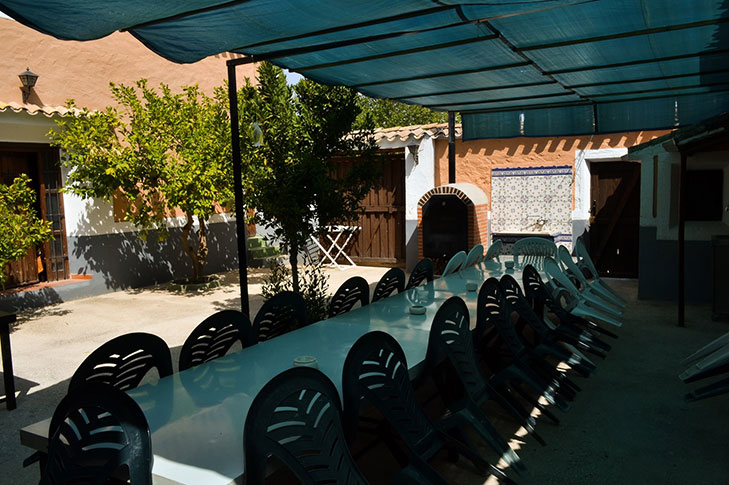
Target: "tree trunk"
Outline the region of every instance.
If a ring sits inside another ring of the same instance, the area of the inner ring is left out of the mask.
[[[290,245],[289,256],[290,263],[291,265],[292,275],[293,291],[300,295],[299,281],[298,262],[298,244],[293,240]]]
[[[204,266],[208,255],[207,232],[206,222],[202,218],[198,216],[198,219],[200,227],[197,234],[198,241],[197,258],[197,264],[198,266],[195,271],[196,273],[196,280],[201,279],[204,274]]]
[[[183,248],[186,254],[190,257],[192,261],[193,271],[193,281],[199,281],[200,273],[199,275],[200,266],[198,260],[198,254],[191,247],[189,243],[189,237],[193,224],[193,218],[191,214],[186,214],[187,219],[182,231],[182,242]]]

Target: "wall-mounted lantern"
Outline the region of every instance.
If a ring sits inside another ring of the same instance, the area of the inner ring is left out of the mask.
[[[417,165],[419,161],[418,157],[419,151],[419,144],[409,144],[411,145],[407,145],[407,149],[410,155],[412,156],[414,165]]]
[[[21,89],[22,93],[22,99],[23,103],[26,103],[31,91],[35,85],[39,76],[28,69],[19,75],[22,85]]]

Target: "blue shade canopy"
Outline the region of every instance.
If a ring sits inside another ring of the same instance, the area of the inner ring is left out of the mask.
[[[678,127],[729,110],[729,0],[397,0],[241,0],[235,1],[185,0],[154,2],[139,0],[0,0],[0,9],[23,24],[61,39],[84,40],[99,38],[121,29],[128,31],[156,53],[174,62],[187,63],[227,51],[248,55],[253,60],[268,60],[323,83],[348,85],[369,96],[394,99],[439,110],[462,112],[465,139],[492,137],[564,135]]]

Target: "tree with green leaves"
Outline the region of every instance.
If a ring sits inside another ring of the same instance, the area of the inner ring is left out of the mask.
[[[355,124],[355,128],[359,128],[371,122],[376,128],[386,128],[400,126],[406,126],[436,123],[443,123],[447,122],[447,113],[434,111],[426,107],[418,105],[411,105],[388,99],[377,99],[361,95],[356,99],[361,110]]]
[[[63,148],[65,165],[70,168],[66,190],[85,198],[99,198],[109,201],[120,196],[126,199],[125,217],[140,230],[140,236],[146,239],[149,230],[155,230],[162,240],[169,236],[168,219],[178,210],[182,212],[185,222],[181,232],[182,246],[192,263],[194,282],[202,281],[207,251],[207,225],[218,204],[225,204],[233,197],[229,118],[226,92],[219,87],[212,98],[201,92],[197,86],[185,86],[180,93],[173,93],[167,85],[161,83],[159,90],[151,89],[143,78],[133,86],[110,83],[111,91],[118,105],[95,113],[83,108],[81,116],[57,121],[59,130],[49,133],[53,145]],[[72,100],[67,105],[75,108]]]
[[[245,127],[258,122],[263,133],[263,141],[257,148],[245,140],[241,143],[247,176],[247,201],[256,211],[256,222],[270,228],[288,252],[292,272],[293,290],[300,293],[298,262],[298,255],[305,247],[310,236],[319,234],[322,227],[334,224],[346,224],[359,216],[361,201],[377,180],[378,172],[374,163],[366,163],[377,148],[372,136],[371,127],[365,126],[357,133],[352,132],[353,123],[360,111],[356,92],[348,88],[322,85],[306,79],[301,80],[295,87],[288,86],[282,70],[265,61],[258,67],[258,87],[247,82],[241,93],[241,132],[246,133]],[[332,174],[335,168],[335,157],[358,157],[361,161],[349,172],[335,178]]]
[[[42,221],[36,214],[34,208],[36,196],[34,190],[29,186],[30,180],[27,174],[22,174],[16,177],[11,185],[0,184],[0,285],[4,289],[9,276],[7,269],[9,263],[25,256],[30,248],[52,239],[51,221]]]

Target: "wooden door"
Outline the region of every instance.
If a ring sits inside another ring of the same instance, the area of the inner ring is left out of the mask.
[[[47,281],[56,281],[68,278],[70,273],[69,268],[67,241],[65,227],[65,215],[63,198],[61,192],[62,185],[58,151],[53,149],[39,151],[40,183],[40,202],[42,218],[52,223],[53,240],[44,243],[43,254],[43,274]]]
[[[40,214],[40,203],[37,196],[39,189],[37,154],[29,152],[12,152],[0,151],[0,184],[11,185],[16,177],[23,173],[27,173],[31,180],[30,185],[36,193],[36,204],[35,208],[36,214]],[[37,261],[38,249],[33,245],[28,251],[24,257],[10,263],[9,274],[9,279],[6,283],[6,288],[35,283],[39,281]]]
[[[405,266],[405,158],[403,150],[380,151],[382,174],[380,181],[366,196],[362,203],[364,210],[358,224],[361,228],[353,237],[346,249],[346,253],[358,264],[370,265]],[[352,163],[363,163],[356,160],[340,161],[338,170],[342,173],[350,168]]]
[[[21,144],[0,144],[0,183],[11,184],[16,177],[22,173],[27,173],[31,180],[30,186],[36,193],[35,211],[42,219],[51,221],[54,239],[38,247],[30,247],[26,256],[10,264],[10,278],[5,287],[11,287],[35,283],[41,281],[53,281],[69,278],[69,267],[63,201],[61,190],[61,176],[57,150],[45,145]]]
[[[590,167],[591,175],[591,221],[589,233],[589,248],[590,254],[600,274],[605,276],[637,278],[638,273],[639,218],[640,210],[640,167],[639,163],[623,162],[593,162]]]

